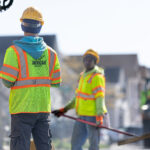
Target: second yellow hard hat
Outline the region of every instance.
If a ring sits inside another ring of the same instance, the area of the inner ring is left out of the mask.
[[[98,63],[100,59],[98,53],[92,49],[88,49],[83,56],[85,56],[89,54],[94,56],[95,58],[96,56],[96,63]]]

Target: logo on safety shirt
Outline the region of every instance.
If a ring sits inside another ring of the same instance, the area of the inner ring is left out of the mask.
[[[46,65],[46,60],[42,60],[42,58],[45,56],[41,56],[40,58],[34,61],[32,61],[32,65],[34,65],[36,67],[40,67],[42,65]]]

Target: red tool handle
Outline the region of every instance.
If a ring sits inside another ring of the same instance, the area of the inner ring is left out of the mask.
[[[137,135],[127,132],[122,131],[112,128],[107,127],[102,125],[98,125],[95,123],[80,119],[81,118],[77,118],[63,114],[62,115],[62,116],[67,118],[81,122],[87,124],[100,128],[102,128],[113,131],[114,132],[115,132],[126,135],[131,136],[137,136]]]

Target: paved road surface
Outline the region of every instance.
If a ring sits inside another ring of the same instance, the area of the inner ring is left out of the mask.
[[[130,144],[119,146],[115,144],[113,146],[112,144],[110,148],[102,149],[100,150],[147,150],[149,149],[144,149],[142,146],[138,145],[134,145]]]

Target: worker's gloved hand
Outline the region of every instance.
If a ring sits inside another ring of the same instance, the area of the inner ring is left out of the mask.
[[[101,114],[100,116],[96,116],[96,123],[99,127],[99,125],[103,125],[103,116]]]
[[[56,117],[60,117],[62,115],[67,112],[64,108],[60,108],[60,109],[52,111],[52,112]]]

